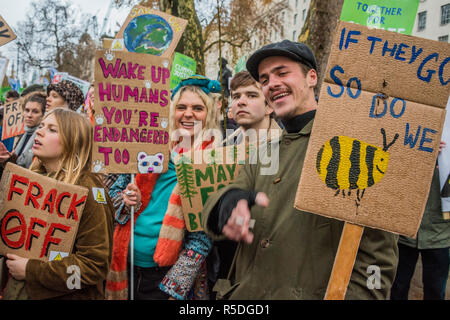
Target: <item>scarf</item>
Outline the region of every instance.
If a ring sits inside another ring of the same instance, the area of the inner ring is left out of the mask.
[[[168,207],[163,220],[153,259],[160,267],[165,266],[172,266],[178,260],[182,245],[186,228],[181,203],[181,197],[177,182],[169,199]],[[126,224],[122,225],[118,224],[114,232],[112,260],[110,270],[107,277],[106,290],[105,295],[107,300],[124,300],[128,299],[128,281],[127,264],[129,244],[131,236],[131,220],[128,220]],[[137,174],[135,183],[141,192],[141,200],[142,204],[140,210],[135,213],[135,221],[148,204],[159,174]],[[214,139],[202,142],[201,149],[203,150],[212,144]]]
[[[31,127],[31,128],[25,125],[24,128],[24,134],[22,135],[15,148],[15,150],[21,150],[20,154],[16,154],[19,156],[26,150],[30,148],[33,145],[34,141],[30,140],[31,137],[36,130],[37,130],[38,126]],[[27,136],[29,137],[27,141]],[[25,143],[26,141],[26,145],[24,145]],[[23,150],[20,149],[24,148],[23,149]]]
[[[113,245],[111,265],[107,277],[105,295],[106,299],[111,300],[124,300],[128,299],[128,275],[127,268],[129,244],[131,237],[131,218],[123,225],[117,224],[113,237]],[[141,191],[141,200],[142,204],[140,210],[136,211],[134,221],[136,221],[140,214],[147,206],[151,198],[151,195],[157,180],[159,178],[159,174],[137,174],[136,176],[135,183]]]
[[[165,214],[162,224],[158,240],[153,258],[156,263],[161,267],[174,265],[177,260],[182,246],[186,228],[184,214],[182,209],[181,196],[178,184],[177,182],[169,200],[168,208]],[[214,136],[211,140],[203,141],[200,147],[201,151],[211,146],[214,141]],[[182,153],[182,149],[177,152]]]

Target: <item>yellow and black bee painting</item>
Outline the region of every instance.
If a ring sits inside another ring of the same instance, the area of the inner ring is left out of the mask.
[[[383,148],[366,143],[357,139],[345,136],[335,136],[329,140],[322,146],[317,155],[316,162],[316,168],[320,177],[329,188],[336,190],[335,197],[341,192],[344,198],[346,189],[350,197],[352,189],[357,189],[357,193],[356,206],[358,207],[363,196],[366,188],[371,187],[381,180],[387,171],[390,155],[388,150],[395,142],[399,138],[399,133],[395,134],[393,141],[387,145],[385,129],[381,128],[381,132],[383,136]]]

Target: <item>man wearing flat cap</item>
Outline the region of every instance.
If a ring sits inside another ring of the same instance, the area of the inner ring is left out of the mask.
[[[283,122],[285,129],[278,142],[279,159],[278,170],[269,176],[261,174],[262,162],[243,165],[234,183],[222,189],[208,198],[202,213],[203,227],[210,236],[216,239],[225,237],[240,242],[228,279],[219,280],[214,289],[219,297],[226,299],[324,299],[343,228],[344,222],[295,209],[294,202],[317,106],[314,91],[318,76],[317,64],[311,49],[305,44],[285,40],[265,46],[253,53],[247,61],[247,69],[262,86],[264,95],[277,116]],[[396,235],[386,232],[365,227],[345,299],[386,299],[395,275],[398,253]],[[373,275],[373,269],[379,270],[379,274]]]

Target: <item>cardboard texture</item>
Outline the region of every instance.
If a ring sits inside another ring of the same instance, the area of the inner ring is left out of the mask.
[[[354,24],[341,22],[335,36],[324,82],[295,201],[295,208],[360,225],[389,231],[414,238],[418,230],[427,199],[440,141],[449,89],[450,68],[446,66],[449,61],[449,44],[432,41],[380,30],[373,30]],[[417,58],[410,64],[410,58],[396,59],[397,53],[382,55],[382,48],[385,41],[403,51],[411,53],[411,48],[415,48]],[[379,38],[370,54],[372,44],[371,37]],[[418,79],[419,74],[429,74],[429,79]]]
[[[188,21],[150,8],[136,5],[132,9],[126,20],[115,37],[116,41],[111,44],[111,49],[120,50],[122,44],[122,49],[131,52],[143,53],[160,56],[166,58],[171,57],[183,33]]]
[[[186,153],[176,156],[174,160],[177,174],[177,179],[181,194],[181,201],[187,229],[191,232],[202,231],[201,222],[201,214],[204,205],[209,196],[218,190],[232,183],[237,176],[241,164],[244,163],[246,158],[245,149],[235,146],[226,146],[228,147],[199,151],[195,151],[195,153]]]
[[[363,90],[375,93],[380,93],[441,108],[445,108],[449,96],[450,52],[450,44],[386,31],[378,29],[371,29],[359,25],[341,21],[334,37],[333,43],[325,76],[325,83],[335,83],[332,77],[338,77],[345,87],[351,78],[358,77]],[[341,73],[337,68],[332,74],[331,70],[337,65],[345,72]],[[354,79],[350,84],[352,88],[357,88],[357,83]]]
[[[18,99],[9,104],[4,106],[4,113],[2,131],[2,140],[19,135],[24,133],[24,123],[22,106],[23,102],[23,99]]]
[[[88,194],[88,190],[85,188],[60,182],[33,172],[11,163],[7,163],[0,184],[0,234],[1,238],[0,247],[0,255],[11,253],[27,258],[39,259],[48,262],[52,252],[71,253]]]
[[[169,83],[170,71],[170,60],[152,55],[116,51],[101,50],[96,52],[95,65],[94,134],[92,171],[96,172],[109,173],[161,173],[167,171],[169,158],[169,140],[168,123],[170,99]]]
[[[16,35],[3,18],[4,17],[0,16],[0,46],[2,46],[6,44],[15,39],[16,39],[17,36]]]

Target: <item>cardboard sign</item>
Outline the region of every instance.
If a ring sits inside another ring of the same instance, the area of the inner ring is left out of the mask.
[[[16,39],[17,36],[16,35],[13,31],[8,25],[4,19],[0,16],[0,46],[2,46],[6,44],[15,39]]]
[[[4,113],[2,131],[2,140],[19,135],[24,133],[24,123],[22,106],[23,102],[23,99],[18,99],[9,104],[4,106]]]
[[[186,225],[187,229],[191,232],[202,231],[201,222],[201,214],[204,205],[209,196],[218,190],[232,183],[237,176],[240,167],[245,161],[246,156],[245,152],[245,147],[242,143],[241,147],[235,146],[229,146],[221,148],[199,151],[195,151],[195,154],[186,153],[178,155],[174,160],[177,174],[178,185],[180,189],[182,206],[185,217]]]
[[[345,0],[342,9],[340,19],[342,21],[352,22],[372,28],[380,29],[397,32],[410,35],[413,29],[419,3],[419,0]]]
[[[187,24],[187,20],[172,16],[166,13],[155,10],[147,7],[139,6],[134,6],[118,33],[116,35],[116,39],[123,39],[123,41],[115,42],[116,47],[122,42],[126,51],[131,52],[150,54],[167,58],[171,57],[178,43]]]
[[[188,56],[175,52],[174,58],[173,60],[170,78],[170,90],[174,89],[182,80],[187,78],[190,76],[195,74],[196,70],[196,61]]]
[[[39,259],[45,261],[50,261],[50,256],[55,257],[52,252],[71,254],[79,223],[84,209],[89,191],[85,188],[60,182],[33,172],[11,163],[7,163],[0,184],[0,244],[0,255],[11,253],[27,258]]]
[[[415,237],[420,224],[427,198],[436,161],[450,85],[450,44],[422,39],[377,29],[370,29],[355,24],[340,22],[335,36],[309,144],[295,201],[296,208],[360,225],[381,229],[411,237]]]
[[[157,56],[119,51],[101,50],[96,52],[95,63],[95,88],[94,115],[93,171],[107,173],[161,173],[167,171],[169,158],[169,142],[168,123],[170,99],[169,83],[170,71],[170,60]]]
[[[446,114],[442,136],[441,140],[445,142],[446,146],[441,152],[438,157],[439,171],[441,198],[442,212],[450,212],[450,111],[450,100],[449,98],[446,109]]]

